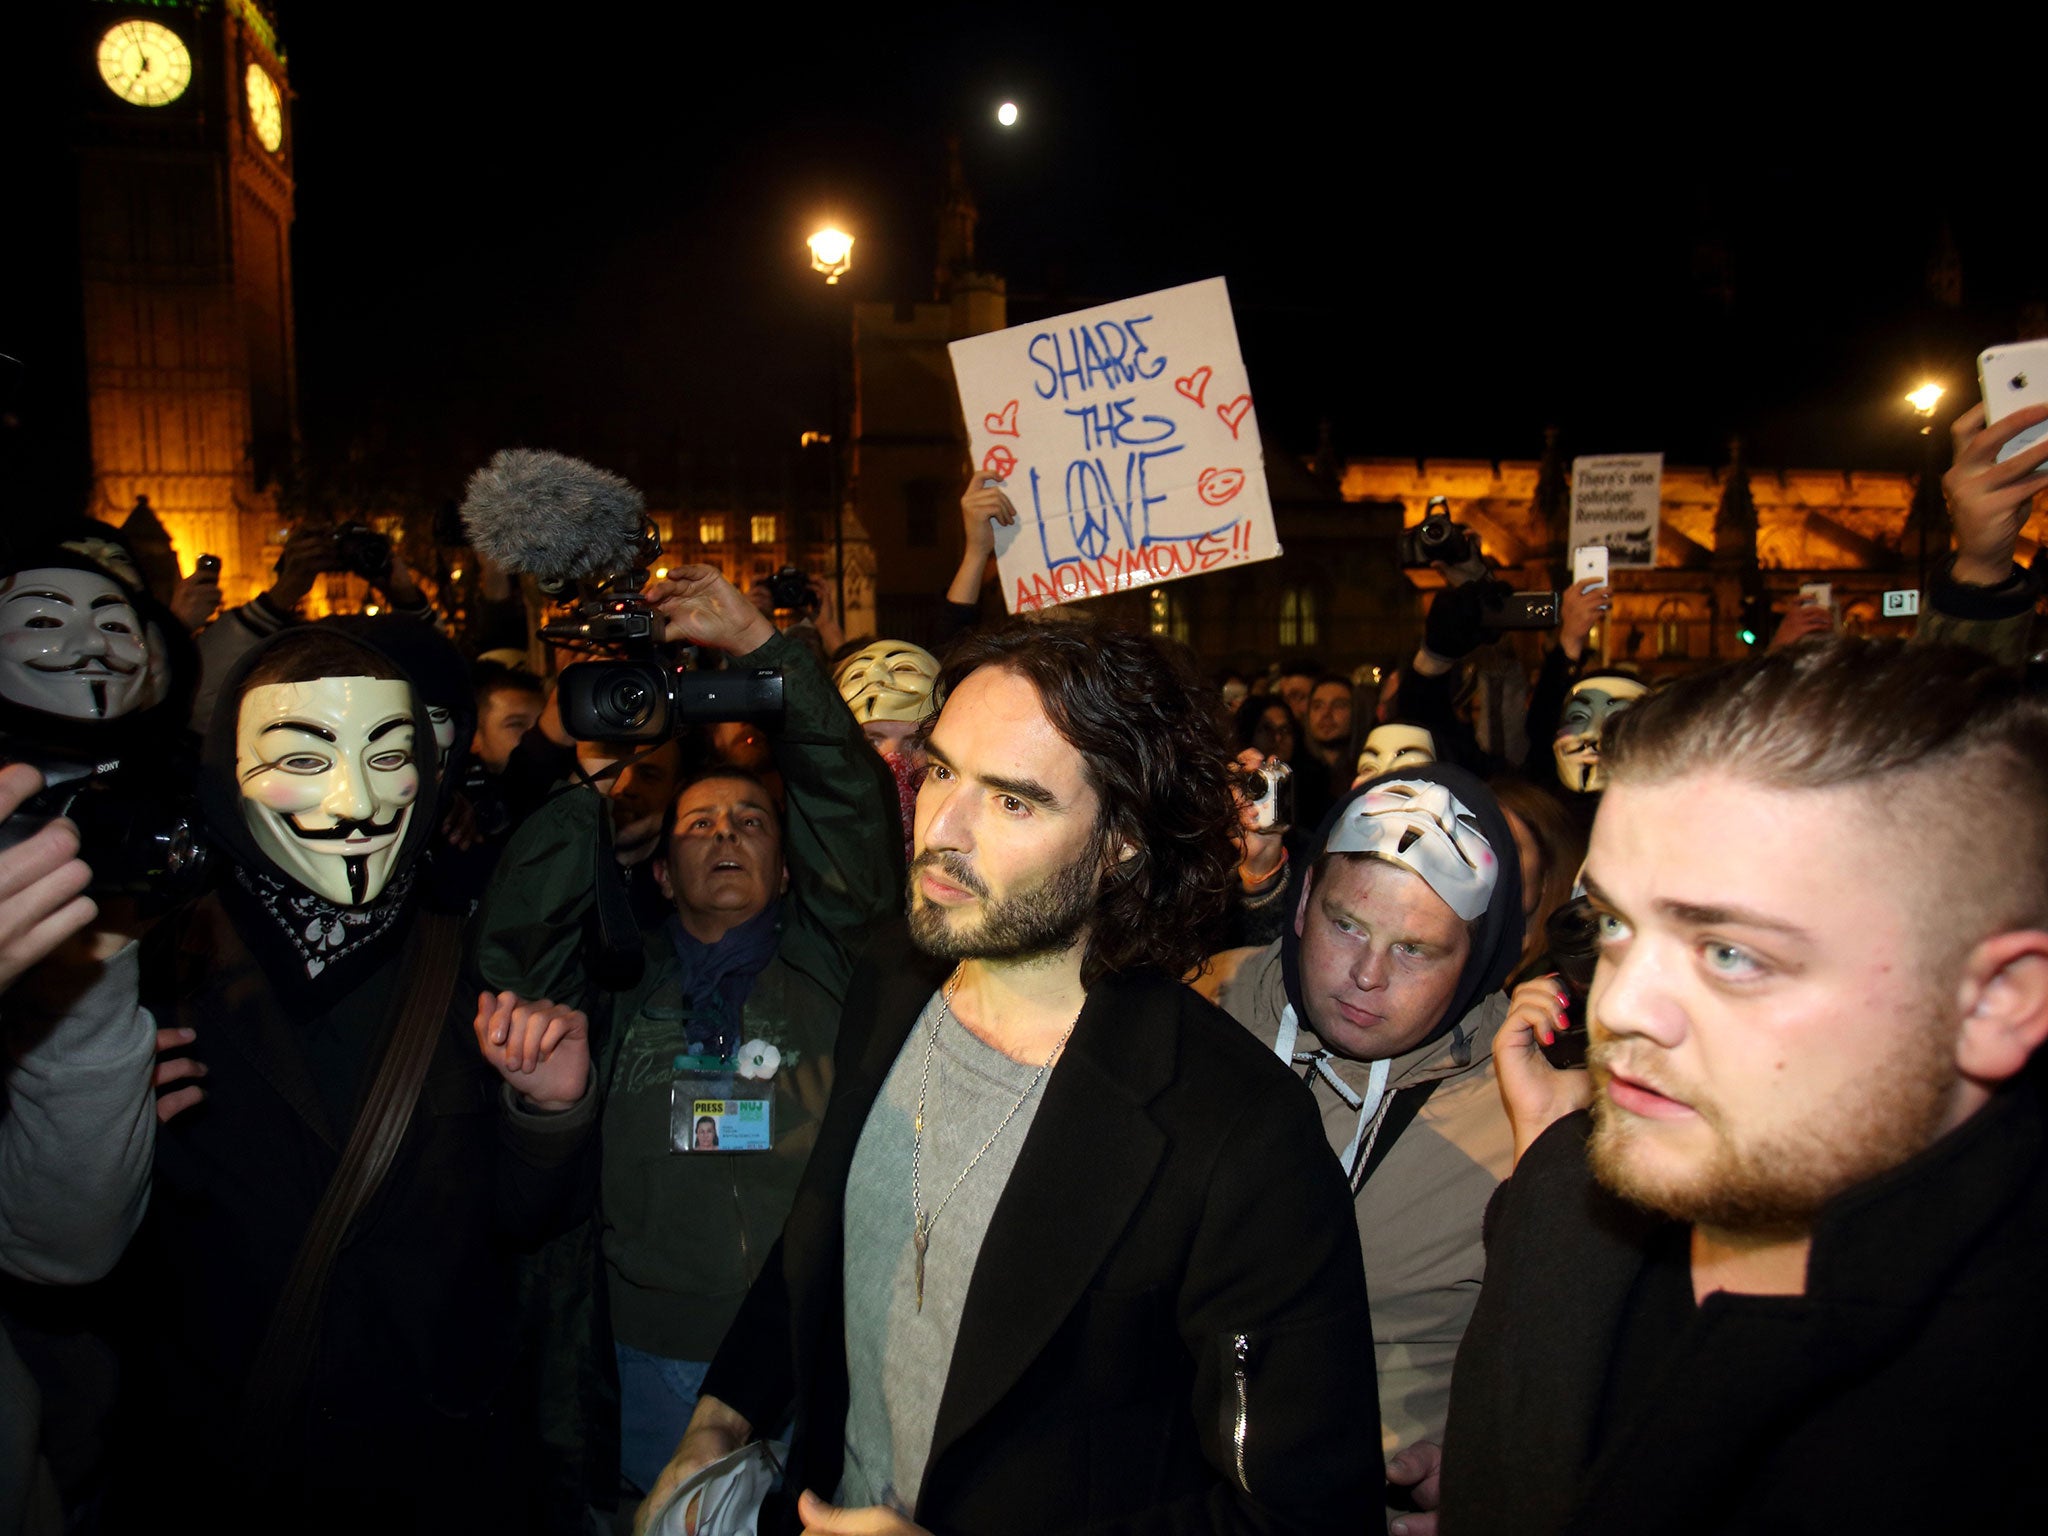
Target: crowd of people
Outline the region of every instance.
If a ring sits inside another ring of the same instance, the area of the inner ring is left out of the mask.
[[[267,592],[224,613],[206,572],[158,586],[100,524],[19,537],[0,565],[0,1019],[8,1044],[0,1158],[0,1532],[220,1529],[944,1533],[1809,1531],[2038,1528],[2048,1514],[2039,1297],[2048,1278],[2048,692],[2033,653],[2038,581],[2014,558],[2048,449],[1997,456],[2042,410],[1960,420],[1945,489],[1956,540],[1909,641],[1840,636],[1826,610],[1795,610],[1751,659],[1657,682],[1597,662],[1605,584],[1566,585],[1536,667],[1504,665],[1485,562],[1447,568],[1412,652],[1346,671],[1290,656],[1258,675],[1205,675],[1185,647],[1068,612],[991,624],[978,605],[1007,491],[978,476],[960,502],[967,546],[930,647],[802,620],[703,565],[666,566],[640,601],[697,666],[779,678],[774,718],[685,709],[674,730],[583,739],[513,586],[459,647],[421,580],[387,550],[372,615],[303,619],[315,579],[346,561],[330,528],[295,533]],[[1475,674],[1512,675],[1474,715]]]

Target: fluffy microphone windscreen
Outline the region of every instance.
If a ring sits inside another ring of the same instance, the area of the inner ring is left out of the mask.
[[[473,550],[511,572],[530,574],[545,581],[564,582],[609,576],[633,565],[644,514],[644,497],[624,479],[577,459],[557,453],[527,449],[499,450],[469,481],[460,514]]]

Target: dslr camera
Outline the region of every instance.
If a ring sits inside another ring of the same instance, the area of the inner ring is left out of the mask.
[[[91,765],[40,762],[26,758],[44,773],[47,786],[0,826],[0,848],[14,847],[57,817],[69,818],[79,830],[79,857],[94,873],[89,892],[138,897],[146,910],[161,911],[201,893],[214,868],[214,852],[204,833],[201,813],[190,797],[166,792],[159,781],[123,767],[119,760]]]
[[[1434,561],[1456,566],[1467,562],[1479,553],[1477,541],[1469,531],[1456,524],[1450,517],[1447,498],[1439,496],[1430,498],[1424,519],[1414,527],[1403,530],[1397,540],[1398,563],[1404,568],[1428,568]]]
[[[587,740],[658,741],[679,735],[691,724],[728,720],[779,721],[783,711],[783,677],[775,668],[735,671],[702,668],[695,647],[664,645],[660,614],[640,595],[662,546],[652,520],[644,521],[633,562],[628,568],[582,586],[564,616],[542,625],[541,637],[568,650],[623,652],[618,658],[580,662],[562,669],[557,685],[563,727],[574,737]],[[794,572],[806,598],[812,597],[801,572],[788,566],[776,581]]]
[[[372,583],[381,583],[389,576],[393,555],[392,540],[361,522],[349,521],[336,526],[333,533],[334,557],[337,568]]]
[[[786,564],[767,581],[773,606],[778,611],[789,611],[807,615],[816,613],[821,606],[819,596],[812,590],[807,574],[795,564]]]

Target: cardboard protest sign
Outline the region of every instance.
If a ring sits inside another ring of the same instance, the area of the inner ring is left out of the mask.
[[[1223,279],[1217,278],[952,343],[950,349],[975,461],[982,475],[1002,479],[1019,515],[1016,525],[996,528],[998,565],[1006,605],[1014,613],[1159,583],[1280,555],[1251,398]]]
[[[1572,549],[1601,543],[1609,549],[1611,566],[1645,568],[1655,565],[1660,519],[1662,454],[1575,457],[1572,469],[1569,544]]]

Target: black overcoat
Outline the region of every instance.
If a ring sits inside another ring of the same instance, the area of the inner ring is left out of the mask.
[[[1647,1256],[1673,1228],[1625,1204],[1593,1182],[1584,1153],[1590,1118],[1569,1116],[1534,1143],[1496,1200],[1485,1287],[1456,1362],[1446,1446],[1444,1536],[1592,1533],[2043,1531],[2048,1519],[2048,1120],[2036,1069],[1927,1151],[1830,1203],[1815,1224],[1805,1296],[1711,1295],[1684,1326],[1640,1408],[1603,1435],[1599,1429],[1618,1329]]]
[[[1231,1019],[1182,985],[1155,975],[1105,979],[1093,987],[995,1211],[973,1273],[915,1517],[933,1532],[1039,1536],[1060,1532],[1361,1532],[1383,1517],[1376,1386],[1363,1271],[1344,1184],[1302,1085]],[[832,1498],[841,1472],[848,1389],[843,1328],[843,1199],[850,1164],[870,1107],[945,969],[917,954],[900,928],[880,939],[856,977],[840,1027],[834,1095],[784,1234],[714,1362],[705,1389],[767,1428],[796,1405],[790,1484]]]

